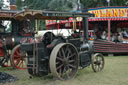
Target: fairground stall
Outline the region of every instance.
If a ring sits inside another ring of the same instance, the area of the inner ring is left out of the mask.
[[[128,29],[127,30],[128,26],[128,7],[105,7],[101,8],[94,8],[88,9],[88,12],[96,14],[95,15],[95,17],[91,17],[88,19],[89,23],[88,28],[89,28],[88,32],[89,36],[89,40],[93,40],[95,37],[94,47],[95,45],[95,52],[98,52],[106,54],[127,54],[128,50],[128,40],[127,36],[128,37],[127,33]],[[69,36],[70,34],[65,34],[65,29],[69,29],[69,33],[72,31],[70,29],[74,26],[76,26],[77,30],[78,28],[82,29],[82,21],[81,23],[82,18],[80,17],[78,17],[75,22],[77,23],[73,23],[73,18],[69,18],[71,19],[68,21],[64,20],[66,21],[49,20],[46,21],[47,26],[47,30],[55,29],[55,28],[60,30],[60,34],[61,33],[64,35]]]
[[[116,54],[114,53],[123,54],[127,54],[128,52],[128,33],[127,35],[128,27],[128,7],[105,7],[101,8],[96,8],[88,9],[88,12],[96,14],[95,15],[95,17],[90,17],[89,20],[90,26],[91,28],[89,29],[93,29],[95,32],[95,36],[97,40],[95,40],[94,44],[95,48],[95,52],[105,53],[109,54],[112,53]]]

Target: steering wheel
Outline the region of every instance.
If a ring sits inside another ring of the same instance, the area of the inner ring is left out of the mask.
[[[55,35],[51,32],[46,32],[43,36],[43,40],[42,40],[46,46],[47,45],[49,44],[55,39]]]

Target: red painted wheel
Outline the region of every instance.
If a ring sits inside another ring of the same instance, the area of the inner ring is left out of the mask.
[[[17,46],[13,48],[12,53],[10,59],[11,57],[10,61],[11,59],[11,63],[13,67],[13,68],[18,69],[26,69],[26,56],[25,55],[21,55],[20,45],[17,45]]]

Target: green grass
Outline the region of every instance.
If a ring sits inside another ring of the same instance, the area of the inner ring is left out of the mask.
[[[11,83],[7,83],[3,85],[128,85],[128,56],[119,56],[117,57],[105,57],[105,67],[103,71],[96,73],[93,72],[91,66],[83,69],[79,69],[79,70],[75,78],[70,80],[64,81],[56,80],[55,81],[51,75],[39,78],[35,78],[29,79],[29,73],[28,75],[27,70],[13,70],[10,68],[0,68],[0,71],[9,73],[10,74],[18,78],[20,80],[16,80],[18,81]]]

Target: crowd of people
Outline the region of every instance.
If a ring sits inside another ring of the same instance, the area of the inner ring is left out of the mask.
[[[117,42],[128,43],[128,36],[127,29],[125,28],[121,28],[120,32],[117,32],[115,29],[115,31],[110,33],[110,40],[113,42]],[[108,33],[106,29],[102,30],[100,30],[96,29],[95,33],[96,39],[108,40]]]

